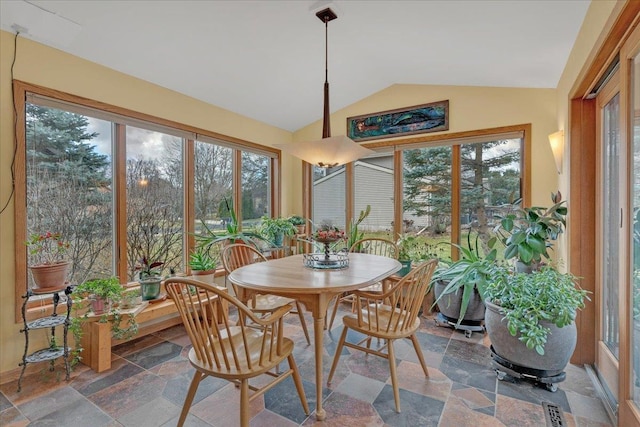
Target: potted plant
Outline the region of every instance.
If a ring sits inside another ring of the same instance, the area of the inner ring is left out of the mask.
[[[30,270],[32,274],[34,285],[34,289],[38,291],[52,291],[64,288],[71,263],[66,257],[70,244],[62,238],[60,233],[47,231],[46,233],[40,234],[32,234],[26,243],[30,257]]]
[[[115,339],[127,339],[133,337],[138,331],[138,325],[134,316],[127,316],[126,326],[123,327],[123,317],[120,312],[120,306],[127,291],[120,283],[118,277],[110,277],[108,278],[99,278],[88,280],[75,287],[72,296],[74,300],[74,309],[77,313],[83,310],[86,312],[81,316],[75,315],[70,326],[76,343],[76,347],[74,359],[78,360],[81,348],[79,348],[82,335],[81,321],[86,319],[92,314],[101,316],[99,322],[105,322],[110,321],[112,334]],[[86,305],[82,305],[86,298],[90,301],[91,311],[85,310]]]
[[[519,264],[518,268],[530,271],[537,268],[543,261],[551,259],[547,250],[552,247],[553,243],[563,231],[566,223],[567,208],[561,200],[561,192],[550,194],[554,204],[550,208],[536,207],[520,207],[520,200],[514,203],[512,212],[502,217],[494,230],[505,246],[504,259],[515,259]]]
[[[470,235],[467,236],[468,247],[452,244],[459,251],[459,259],[439,266],[432,278],[431,284],[439,310],[447,322],[456,322],[456,328],[463,324],[475,325],[484,320],[485,314],[484,300],[486,296],[486,288],[495,266],[497,250],[493,247],[485,257],[480,254],[478,242],[479,238],[476,236],[475,244],[472,248]],[[494,245],[490,242],[490,247]]]
[[[280,248],[283,244],[284,236],[292,236],[296,234],[297,230],[295,226],[286,218],[271,218],[264,215],[261,219],[260,229],[259,229],[261,234],[275,246]]]
[[[296,215],[293,215],[287,218],[287,219],[291,224],[295,226],[297,230],[297,234],[304,234],[306,226],[306,219],[300,216]]]
[[[165,263],[157,261],[151,263],[145,255],[140,261],[140,264],[135,268],[139,270],[139,279],[141,296],[143,300],[154,300],[158,298],[160,294],[162,277],[160,267]]]
[[[486,325],[495,354],[517,367],[531,368],[538,371],[542,377],[560,377],[575,348],[577,332],[574,322],[578,309],[582,309],[588,292],[579,288],[576,277],[568,273],[561,273],[554,266],[546,265],[530,273],[515,272],[506,267],[496,267],[485,290],[487,310]]]
[[[190,255],[189,264],[191,272],[194,276],[198,276],[198,279],[208,283],[213,283],[214,275],[217,265],[217,260],[210,255],[210,246],[202,246],[198,245]]]
[[[73,293],[82,298],[87,297],[91,303],[92,310],[94,314],[99,315],[109,312],[113,304],[119,303],[122,299],[123,287],[115,276],[110,278],[99,278],[88,280],[75,287]]]
[[[552,392],[558,388],[554,384],[565,379],[564,369],[575,347],[577,336],[574,320],[578,309],[583,308],[587,292],[580,289],[574,276],[569,273],[560,273],[554,265],[544,263],[544,259],[549,259],[548,250],[563,229],[567,212],[558,193],[552,195],[553,205],[547,209],[538,207],[528,208],[517,208],[515,212],[503,217],[497,229],[500,240],[506,245],[505,258],[514,258],[518,261],[515,271],[505,266],[495,268],[486,288],[486,328],[492,343],[492,356],[499,379],[506,374],[535,379],[545,384]]]
[[[402,264],[402,268],[396,274],[399,276],[403,277],[411,271],[413,252],[416,242],[416,237],[411,235],[405,234],[399,234],[396,243],[398,250],[398,261]]]

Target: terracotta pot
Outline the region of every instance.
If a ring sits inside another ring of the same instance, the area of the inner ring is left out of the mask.
[[[70,261],[53,264],[32,266],[30,268],[32,274],[34,285],[33,290],[36,292],[42,292],[59,290],[65,287],[67,276],[71,265]]]
[[[100,297],[95,297],[95,296],[90,298],[92,310],[94,314],[99,315],[110,312],[111,306],[109,301],[104,299]]]

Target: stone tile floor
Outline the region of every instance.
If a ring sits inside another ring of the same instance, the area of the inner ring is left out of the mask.
[[[425,379],[409,340],[397,343],[396,352],[402,413],[395,413],[387,361],[383,359],[345,349],[332,383],[324,389],[323,396],[327,419],[318,423],[313,412],[310,417],[305,416],[290,378],[251,403],[251,427],[284,427],[301,425],[352,426],[495,426],[542,427],[546,425],[542,402],[551,402],[562,408],[568,425],[578,427],[612,426],[603,406],[583,367],[571,365],[567,367],[567,379],[555,394],[530,383],[513,380],[498,381],[490,365],[489,339],[485,334],[475,333],[469,339],[460,331],[436,326],[432,316],[423,317],[418,335],[431,376]],[[22,393],[17,393],[17,380],[0,386],[0,426],[13,426],[175,426],[193,373],[186,356],[191,345],[182,326],[178,326],[114,347],[112,369],[98,375],[81,364],[73,373],[70,382],[64,381],[64,371],[60,365],[53,373],[48,371],[45,364],[40,372],[24,377]],[[186,422],[187,426],[236,426],[239,422],[239,390],[226,381],[207,377],[201,384]],[[313,347],[306,344],[297,316],[287,316],[285,333],[296,340],[295,357],[303,378],[306,396],[312,412],[316,404]],[[339,315],[331,331],[325,331],[324,375],[326,379],[342,327]],[[341,309],[345,315],[350,306],[344,305]],[[312,318],[307,315],[307,324],[312,325]]]

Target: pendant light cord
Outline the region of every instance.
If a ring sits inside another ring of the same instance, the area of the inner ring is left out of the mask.
[[[325,82],[328,83],[328,24],[329,20],[326,16],[324,20],[325,24]]]
[[[323,126],[322,139],[327,138],[331,136],[330,123],[329,98],[328,68],[328,27],[329,17],[325,15],[324,19],[325,26],[325,71],[324,94],[324,101],[323,122]]]

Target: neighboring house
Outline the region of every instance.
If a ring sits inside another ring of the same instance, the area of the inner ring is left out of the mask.
[[[393,219],[393,169],[375,164],[385,164],[384,158],[372,159],[372,162],[358,161],[354,162],[355,186],[354,215],[358,215],[360,211],[365,209],[367,204],[371,205],[371,213],[362,224],[361,228],[373,231],[384,230],[390,230]],[[318,224],[324,221],[329,221],[339,227],[345,227],[345,168],[343,167],[315,181],[313,189],[314,193],[313,216],[314,223]],[[331,200],[331,203],[323,203],[323,200]]]

